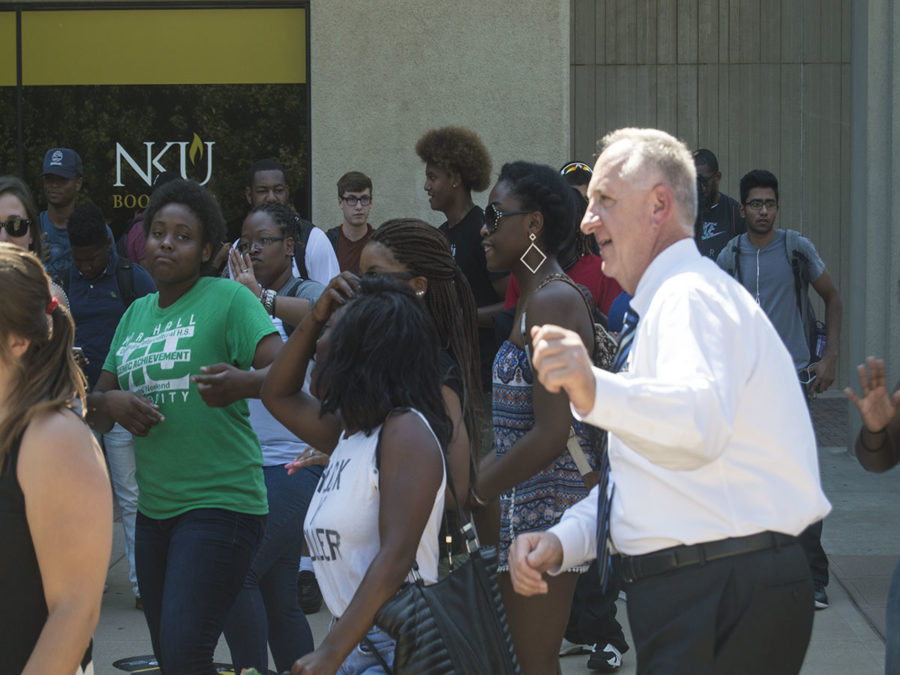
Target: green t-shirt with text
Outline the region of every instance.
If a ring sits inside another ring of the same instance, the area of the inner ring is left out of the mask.
[[[259,340],[274,331],[272,321],[254,295],[238,282],[217,278],[201,278],[188,292],[167,308],[158,307],[158,292],[135,300],[120,321],[103,368],[116,375],[121,389],[138,393],[156,403],[165,420],[152,427],[146,437],[135,437],[136,478],[139,489],[138,510],[155,520],[172,517],[196,508],[218,508],[258,515],[268,513],[259,440],[249,424],[248,406],[244,399],[224,407],[208,407],[189,378],[200,373],[201,366],[224,362],[245,370],[251,367]]]

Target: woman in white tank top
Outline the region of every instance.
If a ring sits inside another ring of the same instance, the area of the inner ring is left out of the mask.
[[[452,430],[441,395],[438,339],[409,286],[382,278],[358,280],[347,272],[335,278],[289,339],[270,370],[262,392],[263,402],[276,418],[314,448],[331,456],[308,509],[304,531],[325,602],[337,621],[318,649],[295,663],[293,673],[360,673],[379,664],[372,645],[389,664],[393,659],[394,642],[372,623],[379,607],[399,589],[415,560],[426,583],[437,581],[438,533],[444,502],[445,474],[443,452]],[[313,352],[317,363],[312,375],[314,398],[300,389]]]

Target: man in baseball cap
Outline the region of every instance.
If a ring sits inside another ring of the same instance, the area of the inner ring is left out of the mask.
[[[51,277],[56,278],[72,264],[71,250],[67,228],[68,219],[75,207],[75,199],[82,186],[83,163],[78,153],[69,148],[52,148],[46,152],[43,160],[42,173],[44,192],[47,202],[47,209],[40,214],[41,226],[50,255],[44,264]]]

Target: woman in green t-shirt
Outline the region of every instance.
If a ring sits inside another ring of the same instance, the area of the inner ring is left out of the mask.
[[[262,534],[267,507],[259,442],[249,424],[246,398],[258,396],[261,380],[282,343],[260,301],[247,289],[234,281],[203,276],[214,249],[224,237],[225,224],[217,203],[205,189],[192,181],[175,180],[154,191],[144,217],[148,267],[159,291],[134,301],[120,322],[94,393],[88,397],[88,419],[97,431],[105,431],[116,421],[135,435],[136,476],[139,492],[135,540],[135,558],[139,585],[154,651],[164,672],[213,672],[212,655],[229,609],[241,587]]]

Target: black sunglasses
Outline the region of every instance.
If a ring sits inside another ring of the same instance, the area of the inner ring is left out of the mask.
[[[487,206],[484,213],[483,221],[488,234],[493,234],[499,227],[499,222],[502,217],[507,216],[525,214],[534,212],[531,210],[519,210],[499,211],[493,203]]]
[[[32,219],[24,219],[16,217],[13,217],[4,222],[0,222],[0,227],[5,228],[9,236],[14,237],[21,237],[27,234],[28,230],[32,223]]]

